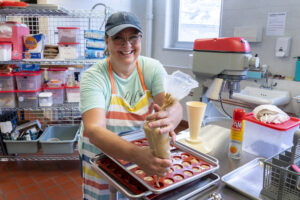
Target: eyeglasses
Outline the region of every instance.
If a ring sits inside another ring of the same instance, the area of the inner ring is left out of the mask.
[[[130,39],[125,40],[125,39],[119,36],[112,37],[112,40],[115,45],[121,46],[125,45],[127,41],[132,45],[136,45],[139,41],[140,42],[142,35],[140,34],[135,34],[137,35],[133,35],[128,38]]]

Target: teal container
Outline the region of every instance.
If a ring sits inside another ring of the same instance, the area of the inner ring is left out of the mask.
[[[297,59],[296,64],[295,77],[294,80],[296,81],[300,81],[300,59],[298,56],[298,61]]]

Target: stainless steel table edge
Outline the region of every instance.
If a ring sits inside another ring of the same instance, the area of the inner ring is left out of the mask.
[[[217,177],[217,179],[206,185],[202,187],[201,187],[193,192],[189,193],[189,194],[182,197],[177,200],[183,200],[191,197],[204,190],[208,188],[213,185],[217,184],[219,182],[220,178],[220,176],[218,174],[214,173],[211,174],[218,176]]]
[[[222,175],[221,181],[227,185],[228,186],[239,192],[244,195],[252,199],[258,200],[262,200],[262,198],[260,198],[252,195],[229,183],[226,179],[231,176],[232,176],[238,171],[243,170],[241,169],[245,168],[250,165],[250,166],[255,164],[256,163],[262,162],[266,159],[262,157],[257,157],[259,158],[256,158],[243,165],[228,173],[223,176]]]

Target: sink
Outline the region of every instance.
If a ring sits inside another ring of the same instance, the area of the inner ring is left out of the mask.
[[[291,98],[289,93],[288,91],[276,90],[265,89],[261,88],[251,87],[246,87],[239,93],[233,93],[232,98],[235,99],[245,102],[259,105],[263,104],[282,105],[289,103]]]

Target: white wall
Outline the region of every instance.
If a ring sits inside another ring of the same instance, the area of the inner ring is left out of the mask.
[[[267,64],[273,74],[278,74],[290,77],[293,77],[295,72],[295,64],[296,60],[292,57],[300,55],[300,34],[299,36],[300,28],[299,20],[300,14],[298,9],[300,6],[300,1],[294,0],[254,0],[250,1],[246,0],[223,0],[223,11],[222,30],[221,32],[223,37],[229,37],[233,36],[233,31],[235,26],[259,26],[263,27],[263,39],[261,43],[250,43],[253,54],[258,54],[262,62]],[[269,12],[287,12],[285,32],[284,36],[288,36],[292,37],[292,42],[290,56],[286,58],[279,58],[275,56],[275,47],[276,39],[281,36],[266,36],[266,26]]]
[[[223,10],[221,36],[224,37],[233,37],[234,26],[250,26],[254,25],[263,27],[263,39],[261,43],[250,43],[253,54],[258,54],[262,63],[269,65],[270,69],[273,74],[280,74],[289,77],[294,77],[295,65],[296,60],[292,56],[300,56],[300,25],[298,21],[300,14],[298,10],[300,6],[300,1],[294,0],[288,0],[284,1],[280,0],[254,0],[250,1],[246,0],[223,0]],[[165,30],[169,23],[165,23],[166,19],[165,15],[169,0],[162,1],[158,0],[154,0],[154,22],[153,26],[154,30],[153,37],[153,49],[152,53],[153,57],[161,61],[166,67],[168,72],[171,72],[182,67],[186,67],[185,72],[191,74],[192,74],[191,68],[192,66],[189,55],[193,51],[174,50],[164,49],[164,38]],[[290,55],[288,58],[278,58],[274,56],[276,37],[274,36],[266,36],[265,31],[267,20],[268,12],[287,12],[285,36],[292,36],[292,43]],[[278,81],[277,89],[289,90],[292,97],[300,94],[300,82],[290,81]],[[285,111],[299,114],[300,110],[300,103],[296,104],[295,100],[291,100],[291,103],[284,107]],[[253,83],[249,82],[241,83],[242,87]]]

